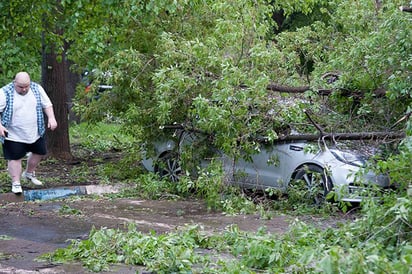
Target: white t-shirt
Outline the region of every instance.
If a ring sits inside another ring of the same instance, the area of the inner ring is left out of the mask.
[[[8,135],[7,140],[31,144],[37,141],[40,136],[38,132],[37,121],[37,114],[36,110],[37,102],[34,94],[30,88],[26,95],[21,95],[14,90],[13,101],[13,111],[10,123],[7,129],[8,131]],[[52,106],[52,104],[49,98],[43,88],[39,85],[39,91],[41,99],[41,104],[43,109]],[[3,112],[6,106],[6,96],[4,91],[0,88],[0,112]]]

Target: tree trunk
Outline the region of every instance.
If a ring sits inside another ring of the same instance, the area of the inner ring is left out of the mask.
[[[49,96],[53,104],[54,111],[58,125],[57,129],[53,131],[47,130],[46,132],[46,136],[48,152],[48,156],[61,159],[69,160],[73,158],[70,148],[68,124],[68,112],[66,86],[67,63],[64,57],[55,53],[54,49],[46,49],[43,44],[42,55],[42,85]],[[62,61],[58,61],[58,57],[62,57]]]
[[[43,32],[42,43],[42,84],[50,98],[53,104],[53,107],[58,127],[54,131],[46,130],[46,136],[48,152],[48,156],[60,159],[71,160],[73,157],[70,149],[68,119],[68,106],[67,93],[68,63],[65,57],[65,49],[59,51],[59,45],[52,39],[46,42],[46,38]],[[48,18],[52,20],[44,20],[43,22],[46,32],[54,33],[61,37],[64,31],[58,25],[59,20],[63,20],[64,19],[58,16],[61,15],[61,0],[56,0],[55,15],[58,17]]]
[[[72,108],[73,104],[73,98],[75,97],[76,87],[79,82],[80,82],[81,78],[79,74],[75,73],[74,73],[69,69],[71,64],[72,64],[70,61],[66,60],[66,66],[65,64],[66,72],[66,87],[67,103],[69,119],[69,122],[74,122],[79,123],[80,121],[80,117],[74,112]]]

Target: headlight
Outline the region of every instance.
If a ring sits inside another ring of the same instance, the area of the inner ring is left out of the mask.
[[[351,153],[345,152],[338,150],[330,150],[330,151],[335,158],[340,161],[346,164],[348,164],[354,166],[361,167],[365,166],[366,163],[365,158],[360,155],[358,155]]]

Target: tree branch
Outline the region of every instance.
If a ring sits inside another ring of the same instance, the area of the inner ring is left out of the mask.
[[[322,137],[323,136],[325,135],[323,128],[314,121],[311,117],[309,113],[311,111],[307,110],[304,110],[304,112],[307,117],[310,121],[320,133]]]
[[[272,83],[271,83],[267,86],[267,90],[279,92],[294,93],[303,93],[306,91],[310,90],[310,86],[294,87],[287,86],[283,86],[278,84]]]
[[[389,139],[393,140],[396,139],[402,139],[406,137],[405,132],[398,131],[396,132],[367,132],[345,133],[328,133],[323,135],[322,138],[326,139],[341,140],[371,140],[384,139],[382,140]],[[278,141],[306,140],[311,141],[318,140],[320,136],[317,134],[303,134],[301,135],[291,135],[279,137]]]
[[[391,127],[391,129],[395,128],[398,124],[406,120],[408,120],[412,113],[412,111],[411,111],[407,113],[402,117],[394,124]]]
[[[393,132],[366,132],[344,133],[334,133],[312,134],[302,134],[281,136],[272,142],[293,141],[315,141],[320,138],[324,139],[337,140],[393,140],[402,139],[406,137],[405,132],[401,131],[397,131]],[[174,125],[167,125],[161,128],[166,129],[177,130],[181,130],[209,135],[211,135],[200,130],[196,129],[192,127],[187,127],[181,124],[176,124]],[[259,142],[269,142],[266,137],[258,137],[254,139]]]
[[[311,90],[311,86],[305,86],[297,87],[285,86],[274,83],[270,83],[267,87],[266,89],[270,91],[277,92],[292,93],[296,94],[297,93],[303,93],[309,90]],[[319,88],[321,89],[313,90],[315,91],[320,95],[328,96],[329,95],[334,91],[329,89]],[[348,91],[344,91],[347,96],[363,97],[363,93],[359,91]],[[372,92],[377,97],[381,97],[385,95],[386,94],[386,90],[382,88],[378,88]]]

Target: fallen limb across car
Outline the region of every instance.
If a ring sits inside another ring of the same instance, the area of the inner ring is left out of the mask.
[[[387,140],[402,139],[406,137],[406,133],[399,131],[395,132],[366,132],[344,133],[334,133],[312,134],[302,134],[281,136],[275,141],[284,141],[301,140],[305,140],[310,141],[322,139],[343,140]]]
[[[327,139],[336,141],[341,140],[397,140],[404,139],[406,136],[405,132],[401,131],[388,131],[364,132],[342,133],[326,133],[322,131],[317,134],[295,134],[280,136],[275,140],[270,141],[267,137],[256,137],[255,139],[260,142],[271,142],[292,141],[307,140],[305,141],[325,140]],[[167,125],[163,127],[164,129],[179,130],[183,130],[187,132],[202,133],[202,134],[211,135],[200,130],[180,124],[176,124],[172,125]]]

